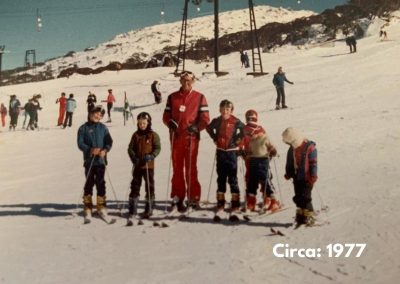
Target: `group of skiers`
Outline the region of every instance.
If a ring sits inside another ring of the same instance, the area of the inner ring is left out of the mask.
[[[72,124],[73,114],[77,106],[76,102],[74,98],[74,94],[69,94],[69,98],[67,100],[66,98],[66,94],[62,91],[61,96],[61,97],[56,100],[56,103],[59,103],[59,114],[58,119],[57,126],[61,126],[65,129],[67,126],[71,128]]]
[[[26,129],[25,128],[26,122],[28,121],[27,125],[26,130],[33,130],[38,128],[38,111],[42,109],[40,105],[39,99],[42,98],[40,94],[33,95],[33,97],[29,99],[27,103],[22,107],[20,101],[14,93],[10,98],[8,110],[6,106],[2,103],[0,108],[2,127],[5,127],[7,114],[9,114],[10,118],[9,130],[14,130],[15,132],[18,122],[18,118],[22,110],[24,110],[24,120],[22,128]]]
[[[275,212],[282,207],[272,187],[269,166],[271,159],[277,155],[277,150],[270,140],[264,128],[258,124],[258,113],[254,110],[248,110],[245,115],[246,124],[233,115],[234,107],[232,102],[225,99],[221,101],[219,106],[220,116],[210,121],[208,104],[205,96],[192,88],[196,78],[192,72],[184,71],[180,77],[181,88],[168,96],[162,120],[169,129],[169,136],[171,147],[171,162],[173,172],[171,182],[171,212],[184,212],[189,209],[200,209],[201,189],[197,174],[197,158],[201,131],[205,129],[216,145],[215,161],[217,174],[216,213],[225,210],[226,201],[225,197],[227,181],[231,191],[230,212],[234,213],[241,210],[240,192],[237,178],[238,156],[244,157],[246,168],[246,198],[244,205],[247,211],[257,211],[256,196],[258,188],[263,196],[262,210]],[[106,193],[104,177],[107,163],[107,154],[111,149],[113,141],[107,127],[99,121],[105,112],[100,105],[89,109],[89,120],[78,129],[78,147],[83,153],[86,180],[83,199],[85,216],[91,216],[93,205],[92,197],[94,184],[97,188],[97,209],[100,214],[106,215]],[[137,117],[137,129],[132,135],[128,148],[128,153],[133,165],[131,188],[128,208],[130,217],[137,215],[141,184],[144,179],[146,191],[145,197],[146,203],[142,217],[150,217],[153,212],[155,196],[154,182],[155,160],[161,150],[160,136],[152,130],[152,118],[148,112],[140,112]],[[305,138],[295,129],[289,127],[282,134],[283,141],[289,145],[286,164],[285,179],[293,179],[295,193],[293,200],[297,207],[296,216],[296,223],[312,225],[314,221],[311,193],[313,186],[317,179],[317,154],[315,143]]]

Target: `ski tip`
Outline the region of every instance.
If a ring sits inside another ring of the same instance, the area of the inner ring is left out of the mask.
[[[138,225],[144,225],[143,221],[142,220],[138,220]]]
[[[160,223],[159,223],[156,221],[154,221],[153,224],[154,227],[160,227]]]
[[[163,228],[168,228],[169,226],[167,223],[163,222],[161,224],[162,229]]]
[[[239,217],[236,215],[230,215],[229,217],[229,221],[232,222],[238,222],[239,221]]]

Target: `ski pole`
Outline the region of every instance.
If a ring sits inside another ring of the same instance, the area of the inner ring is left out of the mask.
[[[165,208],[164,212],[167,213],[167,211],[168,201],[167,203],[169,193],[169,189],[171,181],[170,179],[171,177],[171,170],[172,164],[173,152],[174,136],[174,134],[176,133],[172,132],[171,139],[171,143],[170,152],[171,152],[169,161],[168,174],[167,187]]]
[[[283,200],[282,197],[280,184],[279,179],[279,175],[278,173],[276,163],[274,158],[273,160],[274,166],[277,178],[278,189],[279,197],[279,198],[283,204]]]
[[[187,193],[188,199],[188,203],[190,206],[191,200],[191,178],[192,160],[192,134],[190,134],[189,151],[189,173],[188,190],[188,195]]]
[[[90,175],[94,161],[94,157],[95,159],[94,155],[91,160],[91,162],[87,173],[85,178],[86,178],[83,189],[83,194],[79,196],[79,199],[76,205],[76,212],[71,215],[76,216],[77,216],[79,208],[80,201],[81,199],[84,195],[85,187],[88,181],[88,179]]]
[[[124,200],[128,200],[129,203],[129,195],[130,185],[129,185],[126,191],[125,198]],[[134,171],[135,166],[136,165],[132,164],[132,168],[131,172],[132,176]],[[121,211],[124,211],[125,207],[125,203],[122,203],[122,207]]]
[[[214,158],[213,164],[211,172],[210,180],[208,190],[206,203],[204,204],[208,205],[209,203],[209,195],[210,193],[212,180],[215,166],[216,162],[216,159],[217,153],[216,151]]]
[[[117,207],[119,211],[120,216],[122,216],[122,210],[119,202],[115,191],[112,183],[108,169],[106,165],[105,164],[105,168],[107,175],[107,176],[109,180],[110,184],[114,197],[116,204],[117,202]]]
[[[152,208],[151,195],[150,189],[149,174],[148,162],[146,162],[146,180],[147,194],[148,200],[147,200],[149,203],[149,212],[152,212]]]

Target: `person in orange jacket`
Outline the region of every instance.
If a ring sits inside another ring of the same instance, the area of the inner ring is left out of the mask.
[[[65,113],[66,111],[67,100],[63,91],[60,98],[57,98],[56,103],[58,103],[60,104],[59,109],[59,113],[57,126],[59,126],[63,125]]]
[[[171,145],[171,155],[173,171],[171,196],[172,200],[172,210],[176,209],[181,212],[185,212],[186,208],[183,202],[187,196],[189,206],[194,209],[199,208],[199,203],[201,195],[201,188],[197,174],[197,159],[200,136],[200,131],[204,130],[210,121],[207,101],[204,95],[192,89],[195,78],[194,73],[187,71],[183,71],[180,76],[180,80],[181,88],[168,96],[166,106],[163,115],[163,123],[169,128]]]
[[[111,110],[113,106],[113,103],[116,102],[115,98],[112,92],[112,89],[108,89],[108,95],[106,100],[104,100],[102,101],[107,103],[107,108],[108,120],[105,122],[111,122]]]
[[[3,103],[1,103],[0,111],[1,115],[2,128],[3,127],[5,127],[5,120],[7,113],[7,109]]]

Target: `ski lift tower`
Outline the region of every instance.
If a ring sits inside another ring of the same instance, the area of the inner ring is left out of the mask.
[[[246,73],[248,74],[246,75],[260,76],[268,74],[263,72],[263,71],[260,48],[259,40],[257,32],[255,16],[254,9],[254,5],[253,0],[248,0],[249,11],[250,17],[250,23],[251,31],[250,35],[251,39],[250,38],[251,44],[252,60],[253,72]]]
[[[0,48],[0,87],[2,84],[2,79],[1,75],[2,69],[2,56],[5,51],[4,52],[5,48],[5,45],[1,45]]]

